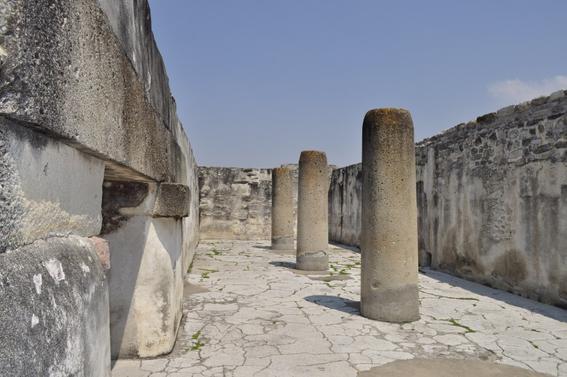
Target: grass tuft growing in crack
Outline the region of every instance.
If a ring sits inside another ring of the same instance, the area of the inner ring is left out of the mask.
[[[211,273],[218,272],[218,270],[212,269],[200,269],[204,272],[201,273],[201,279],[208,279],[210,274]]]
[[[202,342],[200,338],[201,336],[201,330],[199,330],[191,336],[191,340],[192,344],[190,348],[191,351],[197,351],[201,349],[201,348],[206,344]]]
[[[470,333],[475,333],[476,331],[467,326],[460,324],[456,319],[452,318],[447,320],[451,325],[465,329],[465,334]]]

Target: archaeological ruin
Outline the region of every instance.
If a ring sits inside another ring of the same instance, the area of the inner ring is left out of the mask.
[[[147,0],[0,0],[0,376],[176,377],[193,376],[567,376],[567,89],[483,115],[416,143],[410,111],[382,108],[369,111],[358,126],[363,154],[359,164],[341,167],[329,164],[325,151],[296,151],[298,161],[281,161],[281,167],[198,167],[189,139],[178,116],[165,66],[153,34]]]

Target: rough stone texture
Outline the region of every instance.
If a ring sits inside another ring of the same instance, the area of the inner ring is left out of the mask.
[[[198,240],[198,187],[195,161],[190,144],[176,115],[175,102],[171,95],[163,62],[153,38],[147,1],[73,0],[0,0],[0,128],[0,251],[28,252],[21,247],[55,234],[91,236],[103,233],[109,239],[111,266],[109,276],[125,271],[124,289],[136,287],[136,294],[147,300],[134,330],[136,342],[128,340],[124,344],[140,346],[133,355],[153,355],[171,348],[179,319],[182,275],[190,265]],[[76,318],[78,308],[69,306],[61,315]],[[143,307],[143,300],[135,300],[131,307]],[[123,191],[108,189],[119,182]],[[171,187],[180,188],[175,195],[171,196]],[[12,323],[11,319],[1,317],[0,322]],[[141,268],[134,274],[129,265]],[[161,186],[160,192],[156,206],[156,191]],[[140,215],[140,203],[146,205]],[[111,303],[121,301],[111,297]],[[110,311],[121,311],[119,306]],[[98,376],[108,374],[101,370]]]
[[[271,246],[273,250],[295,250],[294,236],[295,232],[294,227],[295,222],[294,215],[294,207],[293,189],[294,183],[292,170],[285,168],[276,168],[272,170],[272,209],[271,214],[272,218],[271,237]]]
[[[361,218],[362,178],[362,164],[355,164],[332,171],[329,193],[329,236],[330,240],[337,241],[347,245],[359,245],[359,240],[361,229]]]
[[[271,169],[249,169],[233,168],[199,167],[200,207],[200,239],[270,239],[271,231]]]
[[[110,252],[108,243],[105,239],[98,237],[90,237],[89,240],[93,244],[95,251],[104,270],[110,270]]]
[[[187,271],[192,261],[200,238],[199,233],[199,194],[198,171],[197,165],[189,140],[183,130],[181,123],[177,123],[175,128],[178,136],[177,142],[181,152],[181,158],[177,164],[177,173],[178,181],[189,187],[190,196],[189,211],[188,216],[181,219],[183,236],[182,259],[183,257],[183,271]]]
[[[240,168],[199,167],[201,238],[206,239],[271,239],[271,196],[272,184],[270,176],[272,169]],[[293,178],[293,188],[294,232],[296,232],[298,185],[298,164],[282,164],[281,167],[291,169]],[[335,166],[329,164],[329,177],[331,175]]]
[[[369,318],[384,321],[402,323],[419,319],[417,229],[416,178],[413,123],[409,112],[402,109],[375,109],[368,112],[364,118],[362,146],[362,209],[361,248],[362,259],[361,292],[361,314]]]
[[[64,235],[69,233],[84,236],[98,235],[101,228],[101,216],[102,184],[104,172],[104,164],[95,158],[0,116],[0,253],[9,250],[13,250],[41,238],[56,234]]]
[[[150,360],[119,360],[113,368],[113,377],[251,376],[330,377],[355,377],[360,372],[398,360],[445,358],[489,361],[502,365],[510,365],[555,376],[567,376],[567,311],[474,283],[440,272],[427,269],[419,276],[422,318],[414,323],[398,324],[373,321],[359,315],[358,304],[360,289],[360,254],[348,249],[329,246],[331,271],[325,274],[297,274],[292,268],[295,257],[289,253],[266,252],[270,241],[205,241],[200,244],[193,267],[186,281],[192,286],[195,293],[186,297],[183,310],[185,318],[176,347],[171,354]]]
[[[146,95],[151,105],[159,115],[166,127],[178,123],[175,101],[171,95],[164,63],[152,33],[152,29],[149,5],[147,1],[127,0],[96,0],[107,17],[112,29],[144,87]]]
[[[108,288],[102,267],[99,261],[93,244],[86,238],[72,236],[37,241],[14,252],[0,254],[0,332],[1,336],[0,359],[0,374],[4,377],[39,376],[78,376],[93,377],[110,376],[110,351],[108,301]]]
[[[299,163],[298,198],[297,223],[297,252],[296,267],[301,270],[324,271],[328,270],[328,200],[329,178],[327,160],[325,153],[318,151],[303,151],[300,156]]]
[[[152,178],[161,181],[175,181],[179,160],[184,159],[177,139],[183,136],[177,133],[178,121],[174,115],[175,105],[168,88],[164,67],[151,35],[147,1],[110,2],[101,0],[106,14],[95,0],[67,0],[49,1],[1,0],[0,5],[4,22],[0,31],[2,43],[0,114],[26,123],[108,161],[109,165],[128,168],[122,175],[129,174],[136,179]]]
[[[435,137],[422,141],[416,145],[418,217],[420,263],[486,284],[559,306],[567,307],[567,275],[563,268],[567,260],[567,93],[563,91],[479,117],[476,121],[459,125]],[[345,185],[345,179],[354,177],[357,167],[350,166],[340,173],[335,171],[330,206],[331,240],[357,245],[357,240],[352,238],[360,229],[352,219],[361,209],[357,191],[352,192],[353,184]]]
[[[152,214],[155,217],[175,217],[180,218],[189,216],[191,205],[191,192],[188,186],[181,184],[161,183],[158,188],[156,199]]]

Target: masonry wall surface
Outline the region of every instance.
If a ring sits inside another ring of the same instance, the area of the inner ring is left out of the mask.
[[[112,271],[102,272],[114,260],[114,273],[140,259],[160,268],[148,278],[146,273],[128,275],[128,285],[152,293],[151,300],[162,294],[167,299],[160,313],[169,313],[162,329],[168,333],[165,347],[153,347],[152,352],[166,352],[171,348],[179,321],[183,274],[190,264],[198,239],[198,186],[196,165],[190,143],[176,114],[176,104],[171,94],[163,62],[154,40],[147,1],[67,0],[0,0],[0,182],[0,273],[8,277],[0,285],[8,293],[0,296],[0,307],[11,306],[10,296],[18,297],[18,306],[0,312],[3,337],[19,336],[20,340],[8,343],[0,360],[1,375],[25,375],[25,370],[38,375],[110,376],[109,302],[133,301],[109,288]],[[103,186],[115,182],[127,184],[142,183],[155,188],[150,207],[141,215],[119,205],[121,197],[105,198]],[[54,291],[62,297],[73,297],[66,303],[39,301],[25,290],[38,281],[54,263],[58,269]],[[110,240],[110,258],[99,255],[101,240],[93,250],[90,238],[102,234]],[[131,326],[146,330],[162,319],[140,315]],[[117,204],[113,217],[103,216],[101,209],[109,204]],[[138,216],[143,216],[144,230],[130,232]],[[160,336],[146,332],[141,338],[159,344]],[[48,342],[54,334],[62,334],[59,342]],[[136,240],[137,249],[119,235]],[[136,349],[131,355],[142,356],[145,350]],[[102,286],[110,297],[97,294]],[[55,316],[66,318],[69,324],[57,320]],[[170,203],[178,199],[182,202],[178,207]],[[31,316],[21,323],[20,315]],[[36,344],[38,349],[27,352]]]
[[[349,245],[359,245],[359,240],[361,229],[361,209],[362,187],[362,164],[356,164],[342,168],[333,170],[331,177],[329,193],[329,240]]]
[[[200,238],[205,239],[271,239],[271,169],[255,169],[204,167],[199,167],[200,207]]]
[[[548,96],[479,117],[476,121],[459,125],[416,145],[418,217],[420,263],[460,276],[558,306],[567,307],[567,271],[563,267],[567,262],[567,92],[561,91]],[[334,241],[358,246],[360,202],[360,178],[355,180],[361,165],[354,165],[334,171],[330,192],[330,238]]]
[[[271,169],[247,168],[199,167],[200,207],[200,237],[204,239],[271,239]],[[281,164],[292,171],[293,179],[293,190],[294,232],[296,233],[297,224],[298,164]],[[330,171],[335,166],[330,166]]]

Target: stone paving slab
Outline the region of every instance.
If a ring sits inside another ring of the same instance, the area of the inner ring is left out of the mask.
[[[113,377],[254,376],[357,376],[359,372],[397,360],[449,358],[491,361],[556,376],[567,376],[567,311],[556,308],[431,270],[425,270],[420,276],[421,321],[401,325],[372,321],[360,316],[358,309],[360,287],[360,253],[349,249],[330,245],[331,273],[310,275],[293,270],[295,257],[292,253],[272,252],[265,241],[202,241],[187,281],[190,289],[184,304],[184,320],[175,349],[170,355],[150,360],[120,360],[113,367]]]

